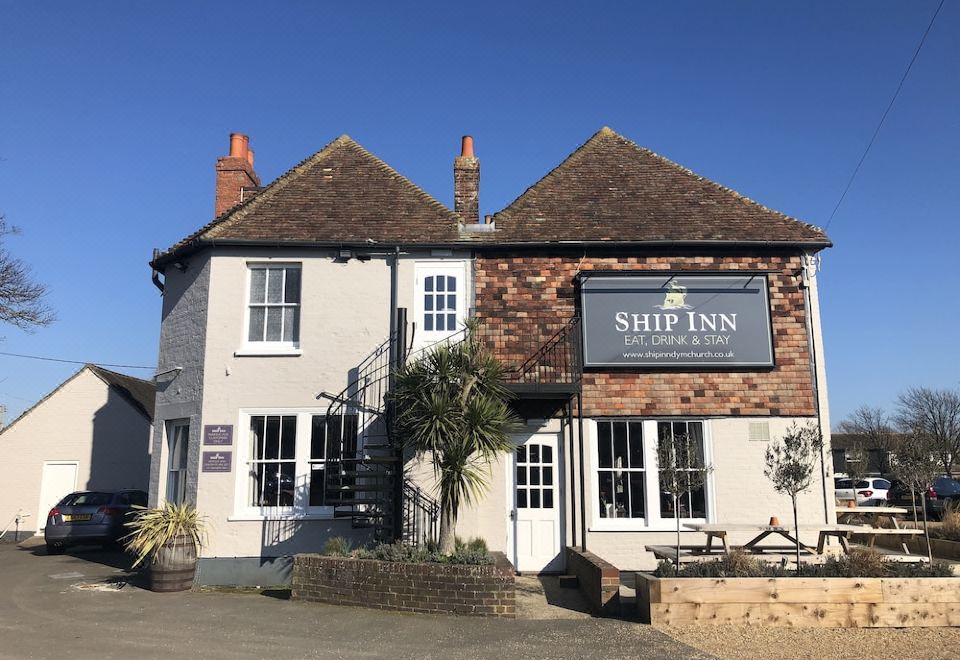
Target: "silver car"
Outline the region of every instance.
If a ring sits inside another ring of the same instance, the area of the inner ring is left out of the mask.
[[[48,554],[60,554],[69,546],[86,544],[113,545],[128,532],[123,526],[136,512],[135,507],[145,507],[147,503],[147,493],[137,490],[115,491],[84,491],[71,493],[62,499],[48,514],[44,535]]]

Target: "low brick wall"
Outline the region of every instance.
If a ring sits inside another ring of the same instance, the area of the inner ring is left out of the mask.
[[[383,609],[427,613],[449,613],[480,616],[515,618],[515,570],[502,553],[493,553],[497,560],[495,565],[478,566],[429,563],[415,564],[323,556],[316,554],[298,554],[294,559],[291,598],[300,600]]]
[[[584,551],[576,547],[566,547],[567,573],[577,576],[580,590],[584,596],[589,606],[594,613],[603,616],[618,616],[620,612],[620,574],[618,569],[608,562],[588,551]]]

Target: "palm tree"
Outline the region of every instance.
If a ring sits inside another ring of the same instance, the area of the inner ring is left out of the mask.
[[[468,320],[464,338],[458,342],[447,342],[436,345],[419,358],[398,368],[392,397],[396,413],[396,428],[403,447],[414,451],[418,459],[429,458],[434,469],[441,511],[439,544],[441,553],[450,554],[454,549],[456,524],[461,505],[471,505],[488,488],[487,474],[490,463],[499,454],[513,450],[509,435],[519,423],[506,403],[511,395],[504,385],[502,364],[483,346],[477,335],[478,324]]]

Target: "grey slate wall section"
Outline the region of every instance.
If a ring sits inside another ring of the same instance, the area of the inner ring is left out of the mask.
[[[183,368],[178,374],[165,376],[157,384],[156,403],[150,483],[150,505],[155,507],[166,478],[160,474],[160,459],[165,439],[167,421],[189,418],[190,424],[186,494],[187,502],[195,505],[196,500],[201,438],[201,413],[203,394],[204,361],[210,278],[210,263],[209,252],[194,255],[186,264],[186,269],[181,271],[173,266],[166,267],[165,272],[158,367],[158,373],[177,367]]]

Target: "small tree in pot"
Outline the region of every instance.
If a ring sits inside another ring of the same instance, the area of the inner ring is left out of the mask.
[[[183,591],[191,588],[195,574],[198,552],[203,543],[204,521],[195,508],[187,504],[166,503],[157,508],[141,510],[133,521],[126,524],[133,531],[123,538],[126,548],[135,556],[134,567],[142,565],[149,560],[150,574],[150,587],[152,591]]]
[[[800,493],[809,490],[820,459],[820,452],[823,445],[822,435],[817,425],[812,423],[800,428],[794,422],[782,439],[767,446],[765,457],[766,466],[764,474],[772,483],[776,491],[791,498],[793,512],[796,546],[796,560],[798,574],[801,567],[800,555],[801,551],[797,509],[797,497]]]

